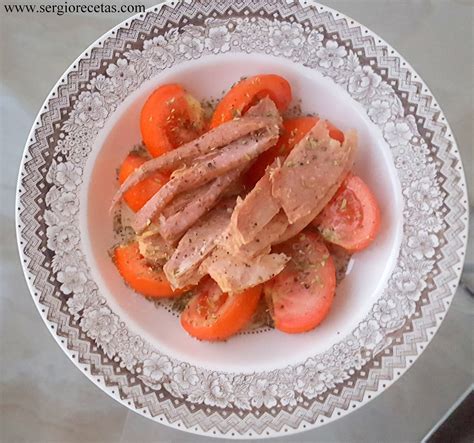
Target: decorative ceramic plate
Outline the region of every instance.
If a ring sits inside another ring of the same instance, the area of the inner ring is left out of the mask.
[[[198,434],[236,438],[277,436],[314,428],[345,415],[381,393],[407,370],[433,337],[445,315],[455,291],[463,262],[467,233],[467,198],[461,161],[450,128],[429,89],[406,61],[373,32],[342,14],[311,1],[255,0],[190,1],[165,3],[131,19],[108,32],[82,54],[52,89],[35,121],[24,152],[17,192],[17,228],[19,249],[30,291],[41,315],[57,342],[83,373],[117,401],[155,421]],[[112,242],[112,221],[106,211],[115,189],[115,170],[131,146],[140,141],[138,114],[143,101],[156,86],[173,79],[201,98],[217,97],[241,76],[263,72],[281,73],[289,80],[304,112],[318,112],[343,129],[357,128],[361,142],[355,169],[376,192],[383,213],[382,234],[369,249],[353,257],[328,320],[311,333],[293,336],[262,328],[239,335],[225,343],[211,344],[194,341],[181,330],[175,311],[157,306],[127,289],[106,254]]]

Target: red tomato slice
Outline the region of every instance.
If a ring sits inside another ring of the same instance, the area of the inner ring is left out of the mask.
[[[121,275],[127,284],[138,293],[151,297],[176,297],[184,292],[189,288],[173,291],[168,282],[162,269],[151,267],[146,261],[139,251],[139,247],[137,242],[127,244],[117,247],[114,252],[114,262]]]
[[[283,126],[282,133],[276,145],[272,147],[260,155],[245,175],[245,183],[251,189],[264,174],[267,167],[272,164],[276,157],[281,156],[286,157],[297,143],[299,143],[304,137],[314,126],[319,121],[318,117],[307,116],[288,119],[283,121]],[[343,132],[336,128],[328,121],[329,133],[332,138],[341,142],[345,141]]]
[[[211,129],[223,123],[243,114],[253,105],[263,98],[270,97],[281,112],[285,111],[292,99],[291,88],[287,80],[280,76],[272,74],[264,74],[247,78],[240,81],[232,87],[228,93],[224,96],[216,108],[211,120],[210,127]]]
[[[232,294],[223,293],[215,282],[211,278],[206,278],[198,286],[198,293],[190,301],[181,315],[181,323],[184,329],[192,336],[198,339],[211,341],[224,340],[237,333],[250,322],[257,308],[261,295],[262,290],[261,286],[254,287],[240,293]]]
[[[270,281],[264,284],[264,293],[274,320],[275,326],[278,330],[288,333],[300,333],[308,331],[319,325],[329,312],[334,297],[336,284],[336,272],[333,260],[323,241],[315,233],[305,232],[277,247],[278,252],[283,252],[292,258],[284,270]]]
[[[169,180],[169,175],[161,172],[155,172],[129,189],[124,195],[124,199],[128,206],[135,212],[142,208],[150,198]],[[119,171],[119,183],[123,184],[127,177],[140,166],[148,160],[136,153],[130,153],[126,158],[122,164]]]
[[[143,107],[141,112],[140,123],[141,132],[144,143],[151,155],[156,157],[198,137],[202,133],[204,126],[204,119],[202,110],[198,101],[185,91],[181,85],[175,84],[168,84],[160,87],[153,92],[148,98]]]
[[[375,197],[369,188],[360,177],[350,174],[345,180],[333,198],[315,220],[313,224],[317,226],[321,234],[327,241],[338,245],[351,252],[359,251],[368,247],[375,238],[379,231],[380,227],[380,210]]]

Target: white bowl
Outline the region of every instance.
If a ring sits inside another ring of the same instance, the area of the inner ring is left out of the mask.
[[[248,54],[222,54],[180,64],[145,82],[120,105],[101,131],[95,143],[84,174],[84,189],[80,206],[87,262],[91,264],[92,273],[101,293],[106,297],[111,307],[135,332],[175,358],[210,369],[245,373],[280,368],[303,361],[315,353],[325,351],[355,328],[367,314],[381,294],[394,267],[401,240],[403,211],[400,185],[389,149],[378,127],[371,122],[362,108],[340,87],[317,72],[273,56]],[[254,75],[260,73],[279,73],[291,83],[295,103],[301,102],[302,114],[317,113],[331,121],[342,130],[357,129],[359,144],[354,171],[363,178],[375,192],[383,215],[381,233],[373,245],[364,252],[353,255],[347,276],[338,287],[334,305],[329,316],[320,327],[307,334],[289,335],[275,330],[258,333],[243,334],[223,343],[200,342],[187,335],[178,321],[176,313],[163,309],[152,309],[149,302],[125,285],[107,253],[114,242],[109,204],[117,188],[116,171],[132,146],[140,143],[139,116],[142,105],[151,92],[160,85],[172,82],[180,83],[200,100],[217,97],[240,77]]]

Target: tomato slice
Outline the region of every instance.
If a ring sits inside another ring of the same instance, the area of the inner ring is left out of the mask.
[[[149,265],[139,251],[139,247],[137,242],[133,242],[128,244],[117,247],[114,252],[114,262],[125,282],[133,289],[139,293],[149,297],[171,297],[178,296],[189,288],[173,291],[165,276],[164,271],[160,268],[156,268]]]
[[[148,98],[143,107],[141,112],[140,123],[141,132],[144,143],[146,147],[152,156],[156,157],[198,137],[202,133],[204,126],[204,121],[203,112],[199,102],[186,92],[182,86],[177,84],[168,84],[160,87],[153,92]]]
[[[192,336],[201,340],[213,341],[224,340],[237,333],[250,322],[258,306],[262,290],[261,286],[254,287],[246,290],[244,292],[232,294],[223,293],[217,284],[211,278],[205,278],[198,286],[198,292],[190,301],[181,315],[181,323],[184,329]]]
[[[380,210],[375,197],[369,188],[360,177],[350,174],[345,180],[333,198],[315,220],[313,224],[317,226],[321,234],[327,241],[338,245],[351,252],[359,251],[368,247],[375,238],[379,231],[380,227]]]
[[[155,172],[129,189],[124,195],[124,199],[128,206],[135,212],[142,208],[150,198],[169,180],[169,175],[161,172]],[[130,153],[126,158],[122,164],[119,171],[119,183],[123,184],[127,177],[140,166],[148,160],[137,153]]]
[[[279,246],[278,251],[286,254],[292,258],[283,271],[274,278],[264,284],[264,293],[277,329],[287,333],[300,333],[308,331],[319,325],[329,312],[334,297],[336,284],[336,272],[333,260],[321,238],[316,234],[309,232],[303,232],[296,237]]]
[[[250,107],[258,102],[261,98],[270,97],[274,102],[278,109],[282,112],[286,110],[292,98],[291,87],[287,80],[278,75],[272,74],[264,74],[247,78],[240,81],[232,87],[219,103],[211,119],[210,128],[213,128],[221,124],[245,113]]]
[[[307,116],[288,119],[283,121],[282,133],[276,145],[272,147],[260,155],[245,175],[245,182],[248,187],[252,188],[264,174],[267,167],[272,164],[276,157],[281,156],[286,157],[297,143],[299,143],[303,138],[314,126],[319,121],[318,117]],[[336,128],[329,121],[328,123],[330,137],[341,142],[345,141],[343,132]]]

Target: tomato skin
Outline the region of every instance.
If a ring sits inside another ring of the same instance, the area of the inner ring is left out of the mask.
[[[280,112],[285,111],[292,99],[291,87],[287,80],[278,75],[272,74],[261,74],[244,79],[235,84],[222,99],[219,103],[212,117],[210,125],[211,129],[218,126],[223,123],[243,114],[253,105],[261,99],[267,96],[272,99]]]
[[[113,260],[119,272],[127,284],[138,293],[150,297],[157,297],[157,298],[178,296],[188,289],[173,291],[162,270],[154,269],[148,265],[144,258],[139,251],[139,247],[137,241],[126,245],[118,246],[114,251]]]
[[[169,179],[169,175],[161,172],[155,172],[132,187],[124,195],[124,199],[128,206],[135,212],[142,208],[146,203]],[[123,184],[129,175],[135,171],[135,170],[148,160],[139,154],[131,153],[126,158],[119,169],[119,183]]]
[[[360,177],[349,174],[333,198],[323,210],[313,223],[318,229],[325,240],[340,246],[350,252],[355,252],[360,251],[368,247],[376,237],[380,229],[381,217],[379,206],[374,195]]]
[[[238,332],[249,323],[257,309],[262,291],[262,285],[248,289],[243,292],[234,294],[224,294],[211,278],[206,278],[198,285],[197,293],[190,301],[181,315],[181,324],[188,334],[200,340],[213,341],[218,341],[225,340]]]
[[[142,109],[140,117],[140,127],[143,141],[147,149],[153,157],[157,157],[197,137],[201,134],[204,127],[203,113],[199,104],[192,96],[187,93],[181,85],[175,84],[166,84],[156,89],[147,99]]]
[[[264,291],[266,299],[272,313],[276,329],[286,333],[300,333],[312,330],[322,322],[329,312],[334,298],[336,283],[336,272],[333,260],[328,250],[319,236],[310,232],[305,232],[279,246],[278,252],[283,252],[292,258],[285,269],[270,281],[264,284]]]
[[[287,119],[283,121],[283,126],[281,135],[276,145],[261,154],[249,169],[245,176],[245,184],[251,189],[264,174],[267,167],[279,156],[286,157],[290,152],[318,122],[320,118],[311,116],[306,116]],[[329,122],[327,122],[329,130],[330,137],[341,142],[345,141],[343,132],[336,128]]]

